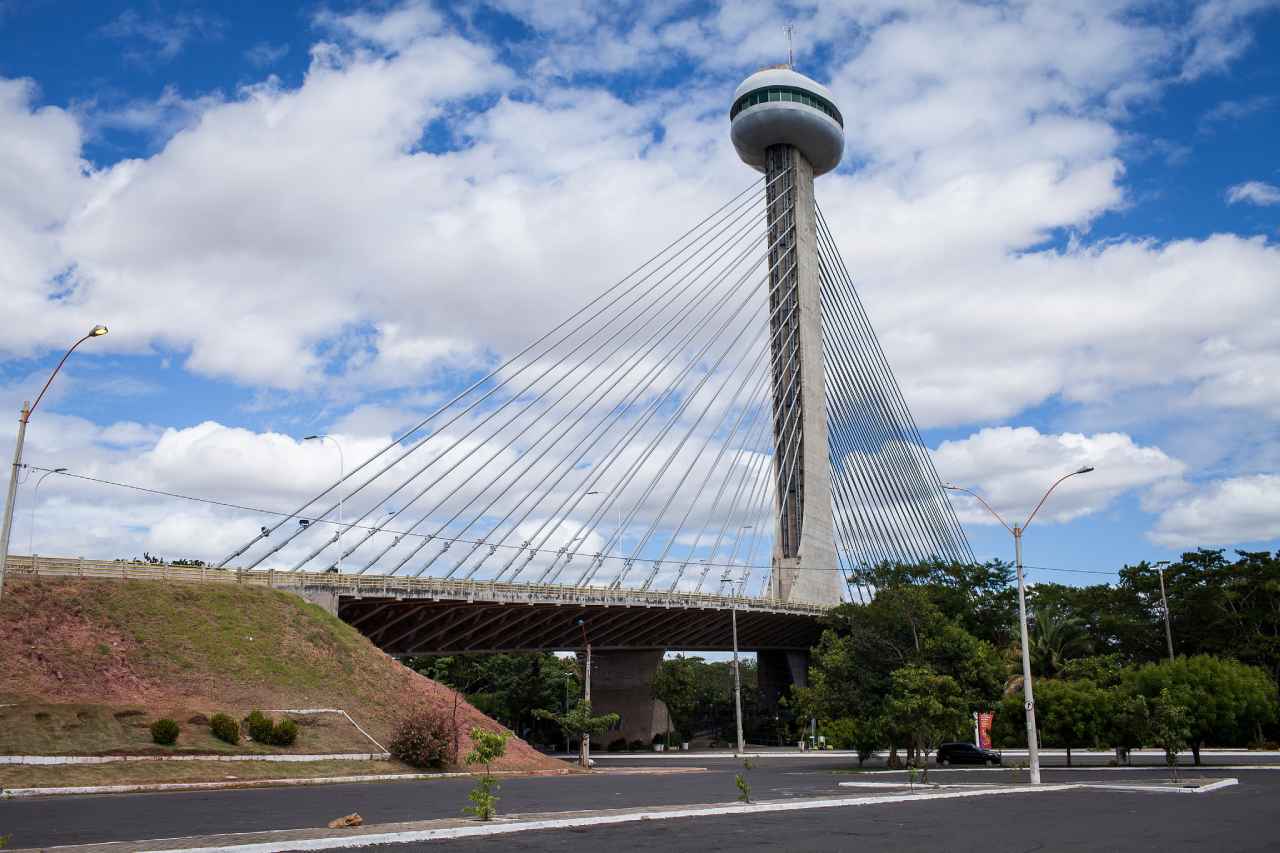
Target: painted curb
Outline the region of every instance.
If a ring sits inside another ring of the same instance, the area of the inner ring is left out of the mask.
[[[943,793],[773,801],[750,804],[729,804],[582,816],[491,823],[386,832],[373,832],[316,838],[282,838],[277,841],[182,848],[187,853],[270,853],[281,850],[323,850],[510,834],[540,829],[560,829],[707,816],[759,814],[782,812],[1021,793],[1038,793],[1072,789],[1073,785],[1043,785],[978,791],[960,791]],[[138,850],[146,852],[145,842],[134,842]]]
[[[305,786],[377,782],[413,781],[438,779],[471,778],[473,773],[410,773],[406,774],[370,774],[292,779],[239,780],[235,781],[106,785],[13,788],[0,790],[0,799],[12,799],[69,795],[82,795],[223,790],[251,788]],[[561,776],[574,774],[573,769],[532,771],[493,771],[493,776]]]
[[[127,762],[168,762],[201,761],[229,762],[258,761],[281,763],[301,763],[334,760],[362,761],[391,759],[389,752],[373,753],[293,754],[289,755],[271,754],[216,754],[144,755],[71,756],[9,755],[0,756],[0,765],[19,766],[43,766],[96,765]]]

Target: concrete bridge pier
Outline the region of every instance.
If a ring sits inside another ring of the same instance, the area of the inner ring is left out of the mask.
[[[591,689],[593,714],[616,713],[622,717],[617,727],[598,739],[593,738],[593,749],[604,749],[609,742],[621,737],[630,742],[638,739],[649,745],[655,734],[667,732],[669,717],[665,703],[653,697],[652,683],[664,654],[662,649],[593,651]],[[578,654],[580,665],[584,662],[585,654]]]
[[[806,687],[809,664],[809,655],[807,651],[793,651],[763,650],[757,652],[758,687],[762,711],[777,709],[779,699],[788,693],[792,686]]]

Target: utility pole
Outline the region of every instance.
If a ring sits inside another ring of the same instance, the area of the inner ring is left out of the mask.
[[[3,527],[0,531],[0,598],[3,594],[3,587],[9,552],[10,537],[17,492],[19,471],[22,467],[22,455],[25,438],[25,434],[31,411],[30,401],[24,401],[20,414],[19,424],[3,520]]]
[[[95,325],[87,334],[78,340],[69,348],[51,374],[34,402],[25,402],[20,412],[20,419],[3,520],[3,525],[0,529],[0,598],[3,594],[3,588],[8,559],[13,517],[18,485],[18,473],[23,466],[22,459],[26,429],[30,417],[66,361],[79,345],[87,340],[105,335],[109,331],[105,325]]]
[[[1164,568],[1169,565],[1169,561],[1158,561],[1154,566],[1158,573],[1162,602],[1165,629],[1168,653],[1171,663],[1175,658],[1171,633],[1170,616],[1163,574]]]
[[[1019,620],[1021,647],[1021,658],[1024,681],[1024,695],[1030,776],[1030,784],[1040,784],[1040,770],[1034,698],[1029,649],[1029,635],[1026,611],[1025,588],[1022,554],[1022,536],[1024,527],[1015,524],[1012,529],[1015,542],[1016,575],[1018,584]]]
[[[582,631],[586,654],[584,676],[584,701],[586,706],[590,707],[591,693],[592,649],[587,637],[584,620],[579,619],[578,623]],[[590,732],[585,731],[581,734],[580,747],[580,766],[588,770],[590,766]]]
[[[1018,586],[1019,622],[1021,645],[1021,658],[1024,681],[1024,703],[1026,718],[1030,782],[1034,785],[1040,784],[1041,780],[1032,677],[1030,662],[1028,622],[1026,611],[1024,570],[1022,555],[1022,535],[1050,495],[1062,482],[1071,477],[1092,472],[1094,466],[1083,466],[1077,470],[1063,476],[1054,482],[1044,494],[1024,524],[1010,527],[998,513],[979,495],[971,490],[944,482],[944,489],[964,492],[977,499],[992,516],[1013,535],[1015,542],[1015,563]]]
[[[741,756],[745,751],[743,728],[741,698],[741,688],[739,664],[739,652],[736,613],[737,596],[735,592],[732,602],[731,610],[732,630],[733,662],[735,711],[737,744],[737,755]],[[734,591],[731,585],[731,593]]]

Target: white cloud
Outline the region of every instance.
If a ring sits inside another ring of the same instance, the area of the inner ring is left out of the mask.
[[[1226,195],[1229,205],[1244,202],[1259,206],[1267,206],[1280,204],[1280,187],[1260,181],[1248,181],[1228,187]]]
[[[291,48],[288,44],[275,44],[265,41],[261,41],[256,43],[244,52],[245,57],[254,67],[263,68],[273,65],[286,56]]]
[[[215,40],[220,38],[225,28],[224,22],[217,18],[198,13],[181,13],[169,18],[145,18],[133,9],[128,9],[100,29],[101,34],[110,38],[128,41],[143,41],[149,45],[149,51],[131,49],[126,52],[126,56],[137,61],[145,61],[154,58],[164,61],[173,60],[191,40],[199,38]]]
[[[1037,522],[1063,522],[1101,511],[1122,494],[1180,479],[1186,467],[1157,448],[1137,445],[1128,434],[1116,433],[1044,435],[1032,427],[987,427],[963,440],[943,442],[931,455],[942,479],[979,493],[1010,525],[1025,519],[1049,487],[1062,476],[1089,465],[1096,470],[1064,481],[1036,517]],[[961,492],[951,492],[962,522],[977,524],[997,524],[975,499]]]
[[[1258,474],[1215,481],[1195,492],[1176,501],[1161,513],[1154,528],[1147,536],[1156,544],[1172,548],[1231,546],[1280,538],[1280,475]]]
[[[405,3],[386,12],[322,13],[307,75],[295,89],[271,77],[230,94],[187,98],[170,89],[153,102],[100,114],[100,123],[165,134],[157,153],[94,171],[81,162],[84,128],[69,111],[40,106],[30,83],[0,80],[0,279],[13,321],[0,347],[13,356],[54,348],[100,319],[113,327],[95,351],[174,354],[191,371],[275,392],[318,393],[356,405],[368,390],[416,388],[447,371],[485,366],[539,335],[753,178],[727,145],[726,99],[742,73],[781,54],[783,11],[763,2],[734,4],[689,19],[682,8],[656,3],[631,16],[590,4],[507,4],[536,29],[530,75],[504,63],[498,47],[459,35],[425,3]],[[1218,69],[1246,43],[1249,5],[1210,3],[1182,24],[1154,23],[1119,5],[869,5],[801,9],[800,58],[831,55],[830,81],[847,118],[850,167],[819,183],[818,194],[908,400],[923,426],[1004,420],[1049,399],[1097,405],[1155,389],[1182,406],[1280,414],[1279,323],[1280,248],[1266,239],[1220,234],[1201,240],[1086,239],[1097,217],[1126,207],[1123,117],[1166,92],[1172,77]],[[1112,473],[1073,480],[1059,517],[1095,511],[1125,490],[1175,482],[1180,463],[1121,434],[1044,436],[983,430],[951,448],[963,477],[965,458],[993,462],[1010,443],[1042,460],[1025,483],[998,481],[1012,509],[1077,456],[1102,455]],[[143,461],[157,480],[195,489],[231,489],[229,458],[281,471],[296,463],[286,438],[206,427],[161,434]],[[413,416],[403,400],[339,415],[342,430],[370,438]],[[684,61],[696,65],[694,82],[677,90],[643,82]],[[605,90],[596,74],[635,70],[626,98]],[[73,431],[86,448],[101,452],[107,438]],[[262,488],[262,500],[295,500],[300,492]],[[315,473],[294,480],[314,488]]]

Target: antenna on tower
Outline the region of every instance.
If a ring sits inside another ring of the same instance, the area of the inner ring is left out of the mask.
[[[788,67],[794,69],[793,36],[793,25],[788,24],[783,27],[786,34],[788,51]]]

